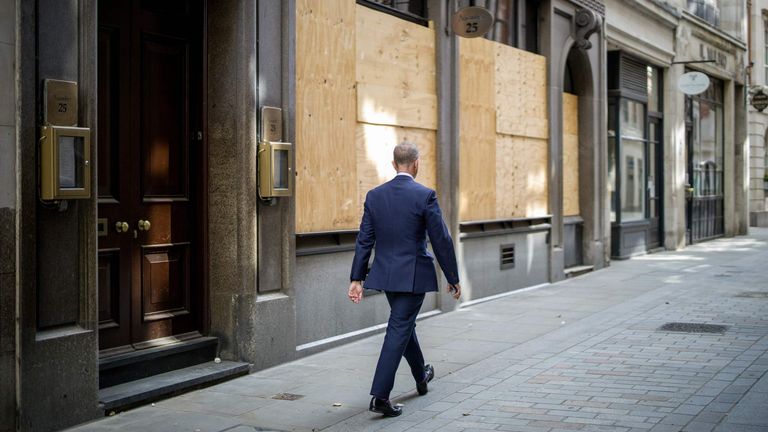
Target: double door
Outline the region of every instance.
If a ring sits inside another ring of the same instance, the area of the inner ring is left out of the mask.
[[[204,207],[201,199],[204,185],[203,80],[204,5],[202,0],[103,0],[98,2],[99,20],[98,43],[98,232],[99,340],[102,355],[153,346],[172,336],[195,337],[203,332]]]

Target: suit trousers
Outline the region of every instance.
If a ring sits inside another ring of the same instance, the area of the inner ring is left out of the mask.
[[[422,352],[415,331],[417,316],[425,297],[424,293],[419,294],[394,292],[385,292],[391,311],[384,341],[376,369],[370,394],[380,399],[388,400],[395,381],[395,375],[401,359],[404,355],[409,365],[413,376],[417,383],[423,381],[425,377],[425,364]]]

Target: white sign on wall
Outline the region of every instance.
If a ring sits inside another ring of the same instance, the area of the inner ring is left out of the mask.
[[[709,86],[710,81],[707,75],[703,73],[694,71],[683,74],[678,80],[678,89],[688,95],[697,95],[707,90]]]

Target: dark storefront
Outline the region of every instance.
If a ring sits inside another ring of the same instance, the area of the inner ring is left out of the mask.
[[[624,258],[658,248],[663,245],[663,112],[661,70],[616,50],[608,54],[609,79],[608,102],[608,190],[610,194],[612,233],[611,255],[616,258]]]
[[[724,234],[724,131],[723,82],[710,77],[710,86],[706,91],[698,95],[686,97],[686,145],[687,149],[686,188],[686,237],[689,244],[721,236]]]

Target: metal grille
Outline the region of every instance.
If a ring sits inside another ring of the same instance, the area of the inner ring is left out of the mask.
[[[723,334],[728,328],[728,326],[711,324],[697,323],[671,322],[663,325],[657,330],[662,331],[679,332],[690,333],[702,333]]]
[[[626,89],[641,95],[647,95],[647,84],[648,78],[646,65],[634,59],[627,56],[621,56],[621,71],[620,84],[622,89]]]
[[[597,12],[602,15],[605,15],[605,6],[603,0],[573,0],[573,2],[582,6],[593,10]]]
[[[513,268],[515,267],[515,244],[506,244],[500,246],[500,269],[503,270]]]

